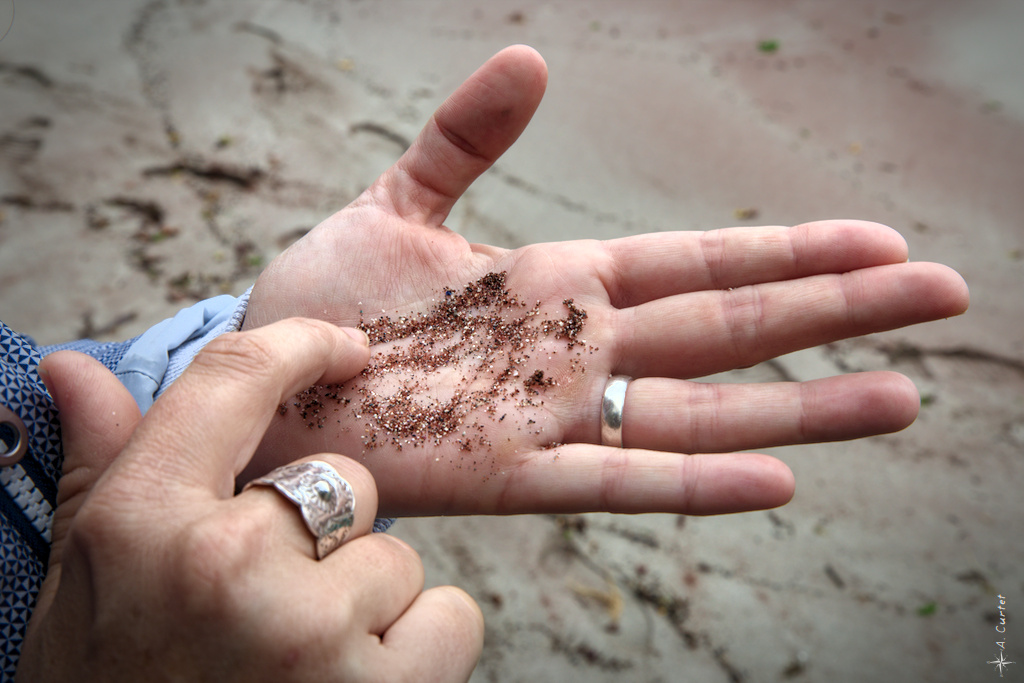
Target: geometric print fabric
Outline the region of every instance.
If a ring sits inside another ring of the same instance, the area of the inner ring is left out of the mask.
[[[0,629],[0,682],[13,680],[22,641],[48,562],[50,530],[63,457],[58,416],[49,394],[37,374],[38,361],[47,353],[64,348],[88,353],[113,370],[132,342],[106,343],[83,341],[40,349],[28,338],[17,334],[0,321],[0,403],[20,417],[28,432],[28,451],[19,463],[0,469]]]

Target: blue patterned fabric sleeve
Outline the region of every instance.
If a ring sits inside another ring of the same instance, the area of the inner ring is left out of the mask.
[[[0,403],[20,419],[28,435],[27,451],[20,461],[0,467],[0,623],[0,681],[13,680],[23,636],[48,564],[53,510],[56,505],[56,493],[63,460],[57,411],[37,372],[38,363],[48,349],[40,349],[31,339],[17,334],[0,321]],[[112,370],[132,343],[99,343],[84,341],[53,348],[69,348],[90,354]],[[6,424],[5,436],[10,438],[13,428]]]
[[[247,297],[224,297],[201,302],[129,341],[102,343],[86,340],[40,348],[30,338],[16,333],[0,321],[0,403],[20,420],[28,435],[27,453],[16,463],[0,466],[0,651],[0,682],[13,679],[24,634],[49,562],[52,520],[63,459],[58,413],[36,370],[42,357],[58,350],[74,350],[91,355],[120,377],[144,410],[150,406],[156,396],[180,374],[204,344],[219,334],[240,327]],[[11,425],[0,424],[4,453],[15,430]]]

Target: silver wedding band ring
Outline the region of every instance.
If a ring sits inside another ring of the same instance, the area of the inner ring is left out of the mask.
[[[623,413],[627,388],[632,378],[624,375],[610,376],[606,383],[603,395],[601,409],[601,441],[603,445],[622,448],[622,435]]]
[[[311,461],[302,463],[286,465],[276,469],[264,476],[250,481],[242,491],[256,485],[271,486],[300,508],[304,522],[315,538],[317,559],[321,560],[341,545],[352,528],[354,520],[354,494],[350,485],[337,471],[334,467],[323,461]]]

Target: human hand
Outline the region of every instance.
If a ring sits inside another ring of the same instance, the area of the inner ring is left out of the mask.
[[[915,419],[920,401],[911,381],[894,373],[865,373],[800,383],[737,385],[696,383],[690,380],[835,340],[957,315],[966,309],[969,294],[961,277],[943,265],[908,262],[906,241],[888,227],[855,221],[826,221],[797,226],[651,234],[613,240],[536,244],[512,251],[469,242],[442,225],[458,197],[519,137],[539,103],[547,80],[545,66],[537,53],[520,46],[500,52],[465,82],[439,109],[404,156],[352,204],[329,218],[274,261],[256,282],[245,320],[248,329],[291,315],[316,316],[344,326],[435,313],[445,298],[490,273],[505,273],[503,287],[527,308],[487,308],[471,329],[476,336],[487,333],[480,321],[488,316],[509,323],[540,302],[531,326],[566,318],[565,299],[587,313],[579,346],[569,349],[565,339],[539,333],[529,349],[497,351],[493,370],[480,369],[468,354],[457,355],[436,370],[421,367],[357,380],[340,390],[317,394],[324,411],[310,419],[308,397],[275,421],[244,480],[298,454],[336,449],[359,457],[376,477],[383,515],[609,510],[623,512],[666,511],[705,514],[767,508],[786,503],[793,493],[793,475],[778,459],[733,451],[861,437],[903,429]],[[612,373],[634,376],[624,403],[623,449],[599,446],[600,406],[606,378]],[[450,405],[461,401],[458,429],[440,437],[414,438],[390,428],[388,410],[406,415]],[[517,385],[523,393],[513,399],[511,382],[487,395],[513,355],[528,379],[539,369],[553,384]],[[408,338],[373,348],[379,367],[394,363],[396,350],[413,348]],[[459,333],[433,348],[458,346]]]
[[[401,680],[456,681],[468,679],[482,648],[482,616],[470,597],[451,587],[423,591],[424,569],[415,551],[386,534],[368,534],[376,512],[376,492],[370,472],[354,461],[337,455],[321,454],[351,485],[356,503],[354,524],[345,543],[317,562],[312,538],[295,506],[271,488],[257,487],[234,496],[235,482],[283,398],[314,382],[344,382],[366,365],[366,344],[321,321],[288,320],[253,331],[222,337],[211,343],[141,421],[131,398],[113,375],[89,357],[65,351],[44,358],[40,369],[61,411],[66,473],[60,483],[51,564],[22,649],[17,678],[27,681],[321,681]]]

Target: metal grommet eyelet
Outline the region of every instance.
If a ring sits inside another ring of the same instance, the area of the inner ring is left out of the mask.
[[[0,405],[0,467],[12,465],[20,461],[27,451],[28,445],[28,432],[21,418],[5,406]]]

